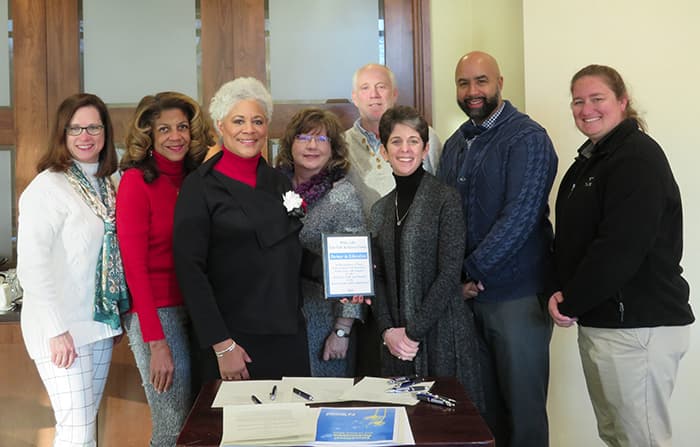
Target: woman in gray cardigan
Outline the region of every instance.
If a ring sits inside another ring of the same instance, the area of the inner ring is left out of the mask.
[[[322,233],[356,233],[365,231],[364,218],[360,199],[354,187],[345,177],[348,167],[347,147],[342,135],[342,125],[332,112],[310,107],[299,112],[292,117],[280,142],[280,149],[276,159],[277,169],[286,174],[292,183],[294,190],[303,198],[307,208],[305,216],[301,220],[304,225],[299,235],[302,246],[320,257],[322,250]],[[311,374],[317,377],[354,377],[356,360],[355,337],[351,330],[355,320],[362,320],[366,311],[366,305],[339,302],[325,299],[323,284],[306,278],[301,278],[303,309],[306,322]]]
[[[382,374],[388,376],[414,374],[425,376],[455,376],[464,385],[469,396],[480,409],[484,406],[477,352],[478,346],[472,313],[460,292],[460,274],[465,242],[465,223],[458,193],[423,170],[421,163],[427,152],[428,124],[414,108],[397,106],[386,111],[380,122],[381,152],[392,168],[397,187],[372,207],[369,226],[373,239],[376,295],[372,302],[372,310],[378,324],[385,347],[382,351]]]

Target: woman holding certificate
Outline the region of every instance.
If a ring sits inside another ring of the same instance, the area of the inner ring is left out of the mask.
[[[272,98],[262,83],[252,78],[238,78],[223,85],[211,100],[210,113],[223,142],[223,149],[190,174],[182,185],[176,206],[174,222],[174,253],[176,273],[201,351],[193,348],[193,365],[198,365],[199,380],[279,379],[283,376],[309,376],[309,365],[305,324],[301,313],[300,282],[302,247],[299,241],[301,202],[287,177],[269,166],[260,155],[266,147],[272,110]]]
[[[477,352],[478,348],[472,313],[460,293],[460,273],[465,241],[463,212],[457,191],[443,184],[422,168],[422,162],[428,151],[428,124],[414,108],[397,106],[386,110],[379,124],[382,155],[392,167],[396,188],[377,202],[372,208],[369,224],[372,235],[376,295],[372,302],[372,312],[375,317],[385,345],[381,355],[382,375],[389,376],[416,374],[423,376],[456,376],[478,408],[482,408],[483,398]]]
[[[280,150],[275,164],[292,182],[294,189],[304,200],[307,206],[307,213],[302,219],[304,226],[300,233],[301,244],[307,249],[320,256],[322,251],[322,233],[355,233],[364,231],[364,220],[361,202],[354,187],[345,177],[348,169],[347,150],[342,127],[336,116],[330,112],[319,109],[306,109],[297,113],[291,120],[280,142]],[[354,338],[351,334],[354,319],[362,319],[365,306],[361,304],[343,304],[337,301],[325,299],[323,285],[318,282],[302,278],[303,308],[307,326],[311,372],[313,376],[340,377],[355,377],[355,355]]]

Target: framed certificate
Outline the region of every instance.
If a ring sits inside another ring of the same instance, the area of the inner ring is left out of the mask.
[[[355,296],[374,296],[374,287],[370,237],[369,234],[327,234],[323,233],[322,241],[325,298],[330,299],[336,299]]]

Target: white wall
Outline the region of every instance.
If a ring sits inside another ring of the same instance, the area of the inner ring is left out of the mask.
[[[696,174],[700,161],[700,139],[697,135],[695,110],[700,95],[694,87],[700,76],[700,62],[696,56],[700,33],[697,19],[700,15],[700,4],[692,0],[677,0],[666,5],[648,0],[591,0],[582,3],[569,0],[499,0],[491,2],[432,0],[431,20],[434,126],[444,141],[465,118],[455,104],[454,71],[457,58],[473,49],[481,49],[492,53],[499,61],[505,78],[504,95],[548,129],[559,155],[559,172],[554,188],[556,192],[561,176],[572,162],[576,150],[584,139],[574,126],[569,109],[568,83],[574,72],[590,63],[608,64],[619,70],[627,82],[636,106],[649,125],[649,132],[665,149],[682,192],[685,220],[685,246],[683,263],[686,278],[691,285],[691,303],[697,303],[693,296],[700,279],[700,235],[691,230],[700,226],[700,177]],[[597,437],[594,417],[586,391],[577,350],[575,329],[562,330],[556,329],[552,342],[549,410],[551,447],[586,447],[604,445]],[[671,406],[674,429],[674,447],[689,447],[699,445],[700,425],[698,411],[700,399],[700,323],[692,327],[691,349],[682,362]],[[523,97],[518,97],[518,81],[523,87]],[[515,23],[522,19],[520,30]]]
[[[498,59],[504,81],[503,95],[519,108],[524,108],[522,16],[522,5],[520,0],[491,0],[487,3],[469,0],[432,0],[430,9],[432,66],[433,126],[443,143],[466,118],[457,105],[455,91],[455,68],[460,57],[472,50],[482,50],[488,52]],[[487,17],[485,21],[477,20],[478,17]],[[501,32],[493,32],[497,27]]]

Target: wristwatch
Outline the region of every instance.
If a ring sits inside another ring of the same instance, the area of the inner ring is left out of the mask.
[[[334,330],[335,335],[341,338],[343,338],[350,337],[350,332],[345,330],[346,329],[338,328]]]

